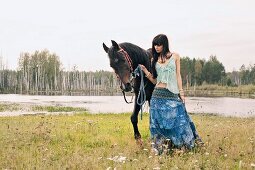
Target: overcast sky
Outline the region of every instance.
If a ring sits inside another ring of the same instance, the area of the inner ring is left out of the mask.
[[[145,49],[150,48],[152,39],[159,33],[166,34],[169,38],[171,50],[178,53],[182,56],[188,56],[191,58],[203,58],[208,59],[210,55],[216,55],[223,64],[227,71],[238,70],[243,65],[255,64],[255,0],[160,0],[156,1],[148,0],[93,0],[89,1],[85,0],[11,0],[5,1],[1,0],[0,11],[0,54],[8,64],[9,68],[16,69],[19,56],[21,52],[28,52],[32,53],[36,50],[48,49],[52,53],[56,53],[67,70],[74,65],[77,65],[80,70],[90,71],[101,70],[111,70],[107,56],[102,47],[103,41],[110,47],[112,39],[119,43],[124,42],[131,42]]]

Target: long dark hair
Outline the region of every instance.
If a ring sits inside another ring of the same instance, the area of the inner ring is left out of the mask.
[[[160,55],[160,53],[157,53],[155,49],[155,45],[163,45],[163,48],[162,53],[161,53],[163,58],[161,59],[166,60],[167,58],[167,53],[170,52],[169,47],[168,39],[166,35],[162,34],[160,34],[158,35],[153,39],[152,44],[152,53],[153,57],[152,64],[152,73],[154,78],[158,77],[157,76],[156,67],[155,69],[156,65],[156,64]]]

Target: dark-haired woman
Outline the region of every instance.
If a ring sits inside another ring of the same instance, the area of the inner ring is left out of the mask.
[[[153,57],[152,64],[152,72],[150,72],[142,65],[140,65],[145,74],[148,79],[156,85],[154,90],[152,96],[150,104],[150,129],[151,137],[154,142],[153,149],[157,154],[161,154],[166,143],[168,144],[167,147],[192,149],[195,145],[195,140],[202,142],[198,135],[194,125],[186,110],[184,105],[185,99],[184,92],[182,86],[182,80],[180,72],[180,56],[176,53],[172,53],[169,49],[169,45],[167,36],[163,34],[159,34],[153,39],[152,46],[152,53]]]

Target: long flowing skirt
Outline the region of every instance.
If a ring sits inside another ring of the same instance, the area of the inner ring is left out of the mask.
[[[156,145],[160,145],[165,140],[170,140],[173,146],[177,148],[185,147],[189,149],[193,148],[195,144],[195,139],[199,138],[199,137],[194,124],[188,114],[183,103],[176,93],[174,94],[168,90],[164,88],[155,88],[153,92],[150,104],[150,129],[151,137],[154,141]]]

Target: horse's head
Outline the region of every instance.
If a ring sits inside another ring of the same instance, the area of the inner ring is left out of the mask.
[[[114,41],[112,39],[112,45],[109,49],[103,42],[103,47],[105,51],[108,55],[110,60],[110,65],[114,70],[121,82],[121,89],[127,92],[132,90],[131,81],[132,77],[131,74],[133,70],[131,60],[127,53]]]

